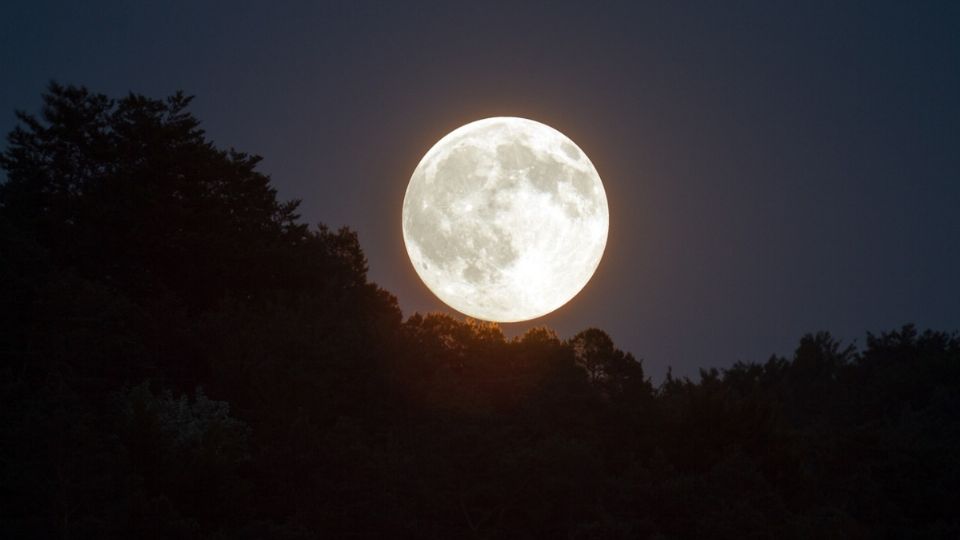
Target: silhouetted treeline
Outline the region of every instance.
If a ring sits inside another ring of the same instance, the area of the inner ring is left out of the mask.
[[[602,330],[588,329],[565,341],[544,327],[507,340],[497,326],[438,314],[402,318],[394,297],[367,280],[366,262],[354,232],[302,225],[295,202],[279,202],[255,156],[218,148],[207,140],[182,93],[162,101],[134,95],[118,99],[52,83],[39,118],[22,113],[0,161],[6,175],[0,198],[0,538],[695,538],[960,537],[956,500],[960,482],[960,342],[956,335],[905,328],[868,337],[863,348],[845,347],[826,333],[804,336],[792,357],[701,372],[699,381],[671,377],[654,387],[635,358],[619,350]]]

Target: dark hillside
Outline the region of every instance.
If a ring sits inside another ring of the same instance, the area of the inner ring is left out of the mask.
[[[184,95],[157,100],[135,95],[114,99],[80,88],[53,84],[39,118],[23,113],[0,161],[7,178],[0,186],[0,536],[7,538],[687,538],[960,537],[960,521],[953,505],[960,482],[960,337],[908,327],[867,337],[863,348],[848,347],[825,333],[803,336],[792,356],[702,372],[698,381],[670,377],[655,387],[632,355],[619,350],[603,330],[590,328],[566,340],[544,327],[507,340],[496,325],[431,313],[403,319],[394,296],[367,280],[366,261],[355,233],[300,223],[296,201],[279,201],[255,156],[219,148],[207,140]]]

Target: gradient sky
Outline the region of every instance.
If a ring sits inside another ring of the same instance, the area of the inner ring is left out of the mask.
[[[528,117],[558,128],[585,150],[602,175],[611,206],[610,242],[596,275],[576,299],[553,314],[529,323],[504,325],[509,336],[544,323],[565,337],[592,325],[608,331],[619,346],[644,359],[648,373],[659,381],[670,365],[677,374],[695,375],[698,368],[791,353],[802,333],[823,330],[862,344],[866,330],[881,331],[909,322],[944,330],[960,329],[960,2],[657,2],[367,3],[41,2],[4,1],[0,9],[0,131],[14,126],[13,109],[38,111],[41,91],[51,79],[119,96],[130,91],[161,97],[180,89],[197,96],[193,109],[216,144],[260,154],[282,198],[300,198],[304,220],[357,229],[369,260],[371,278],[397,295],[405,314],[445,309],[420,282],[406,258],[400,227],[401,203],[409,176],[426,150],[443,135],[470,120],[501,115]]]

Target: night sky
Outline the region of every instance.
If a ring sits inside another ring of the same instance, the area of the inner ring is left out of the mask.
[[[510,336],[536,325],[549,325],[565,337],[592,325],[606,330],[619,346],[636,354],[656,381],[673,365],[675,374],[694,375],[698,368],[791,353],[802,333],[823,330],[862,344],[866,330],[887,330],[908,322],[948,331],[960,325],[960,2],[829,2],[597,3],[447,3],[397,2],[327,5],[321,2],[247,4],[46,2],[4,2],[0,10],[0,131],[15,126],[14,109],[37,112],[45,85],[52,79],[117,96],[132,91],[159,98],[180,89],[197,96],[193,108],[216,144],[259,154],[282,199],[301,198],[303,220],[356,229],[369,261],[371,278],[396,295],[405,314],[446,309],[420,282],[407,259],[400,229],[400,210],[409,175],[428,148],[444,134],[469,121],[491,116],[521,116],[547,123],[569,136],[591,157],[604,181],[611,208],[610,240],[592,282],[570,303],[547,317],[504,327]]]

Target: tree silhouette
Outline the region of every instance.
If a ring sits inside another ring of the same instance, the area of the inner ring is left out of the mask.
[[[960,337],[908,327],[873,335],[858,349],[822,332],[803,336],[792,356],[701,371],[697,380],[669,375],[656,388],[632,354],[619,350],[606,332],[591,327],[566,340],[542,326],[508,340],[498,325],[435,313],[402,318],[394,297],[367,280],[367,264],[356,233],[300,223],[294,202],[279,202],[267,176],[257,171],[258,157],[216,147],[204,134],[183,93],[160,101],[136,95],[113,99],[79,87],[50,85],[39,117],[21,113],[0,160],[7,177],[0,186],[0,536],[9,538],[369,538],[661,538],[958,537],[960,526],[953,504],[960,480]]]

